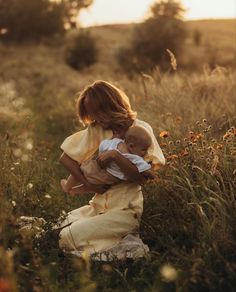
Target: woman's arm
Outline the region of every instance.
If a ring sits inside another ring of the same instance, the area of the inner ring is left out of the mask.
[[[146,180],[139,172],[137,168],[132,162],[117,151],[115,150],[110,150],[99,154],[97,160],[97,161],[101,168],[105,168],[113,161],[117,164],[128,179],[128,181],[134,182],[139,184],[143,184]]]
[[[59,160],[62,165],[67,169],[78,182],[82,183],[87,190],[93,192],[99,193],[103,193],[110,187],[107,185],[96,185],[89,183],[83,174],[78,163],[74,160],[69,157],[66,153],[63,153],[60,158]]]

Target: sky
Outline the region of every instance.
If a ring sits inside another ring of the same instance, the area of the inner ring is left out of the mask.
[[[94,4],[87,9],[81,11],[79,18],[79,22],[84,26],[98,25],[112,23],[120,23],[139,22],[143,20],[148,13],[148,9],[156,0],[94,0]],[[188,20],[199,19],[222,18],[236,18],[236,0],[182,0],[181,2],[187,10],[184,17]]]

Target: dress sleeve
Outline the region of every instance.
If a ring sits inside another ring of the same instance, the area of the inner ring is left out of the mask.
[[[154,169],[158,169],[160,165],[164,165],[165,163],[165,158],[159,145],[153,132],[153,130],[151,126],[147,123],[143,121],[139,120],[138,119],[138,123],[136,123],[136,124],[144,127],[149,133],[152,139],[152,145],[149,147],[148,152],[145,158],[146,161],[151,161]]]
[[[79,163],[81,163],[86,160],[92,157],[92,156],[97,150],[101,141],[105,139],[110,139],[112,136],[112,131],[108,130],[105,130],[101,127],[97,125],[98,126],[89,126],[85,129],[78,132],[70,136],[65,139],[61,146],[61,149],[71,158]]]

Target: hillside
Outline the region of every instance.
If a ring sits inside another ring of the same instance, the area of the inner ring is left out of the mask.
[[[191,59],[196,57],[197,54],[200,60],[202,55],[208,53],[214,54],[214,56],[227,65],[230,65],[231,61],[235,58],[236,46],[236,19],[220,19],[218,20],[205,20],[187,21],[188,35],[186,53],[188,56],[186,63],[191,62]],[[114,61],[114,57],[117,51],[121,47],[128,46],[130,40],[132,36],[132,32],[136,25],[137,24],[117,24],[113,25],[109,25],[99,26],[88,28],[97,41],[98,47],[100,52],[99,61],[104,64],[110,64]],[[197,48],[194,46],[193,37],[194,30],[198,30],[201,34],[201,46]],[[189,51],[193,49],[196,51],[194,55]]]

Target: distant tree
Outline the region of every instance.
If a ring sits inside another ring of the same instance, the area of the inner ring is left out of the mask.
[[[77,34],[73,35],[66,43],[65,54],[65,60],[67,64],[71,67],[76,70],[80,70],[95,63],[97,59],[97,49],[95,41],[93,37],[86,31],[80,30]]]
[[[193,37],[194,43],[196,46],[200,46],[202,39],[202,34],[198,29],[194,29],[193,33]]]
[[[77,17],[79,12],[82,8],[86,8],[92,4],[93,2],[93,0],[60,0],[60,1],[64,8],[64,22],[69,28],[73,28],[77,27]]]
[[[151,8],[151,13],[150,17],[136,28],[131,45],[132,50],[135,62],[135,68],[139,67],[139,71],[142,70],[151,69],[158,65],[163,69],[168,69],[170,62],[170,57],[166,50],[169,49],[178,59],[184,46],[186,35],[187,37],[187,29],[183,19],[184,10],[178,1],[172,0],[161,1],[157,1]],[[126,61],[130,63],[130,60]]]
[[[65,31],[65,27],[70,28],[75,26],[77,16],[81,8],[89,6],[93,0],[60,0],[56,1],[48,0],[0,0],[0,37],[3,30],[4,32],[3,38],[19,41],[28,40],[38,40],[42,37],[49,36],[56,34],[61,34]]]

